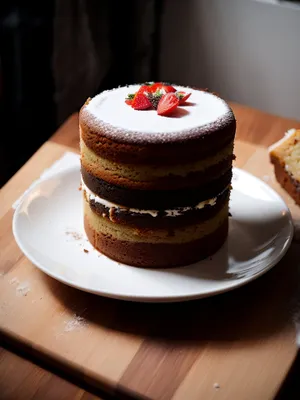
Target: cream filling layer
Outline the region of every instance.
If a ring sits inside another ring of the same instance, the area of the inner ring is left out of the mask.
[[[110,209],[114,208],[120,209],[129,212],[137,214],[148,214],[153,217],[157,217],[160,211],[158,210],[147,210],[134,208],[130,208],[126,207],[113,203],[98,196],[89,189],[82,180],[82,189],[85,193],[89,201],[92,200],[96,203],[98,203]],[[217,201],[217,197],[215,197],[198,203],[195,207],[179,207],[174,209],[170,209],[164,210],[167,217],[175,217],[180,216],[189,211],[194,210],[198,210],[203,208],[206,206],[214,206]],[[225,190],[228,188],[226,186]]]

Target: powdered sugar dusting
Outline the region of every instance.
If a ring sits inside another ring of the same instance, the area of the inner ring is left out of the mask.
[[[281,139],[274,143],[270,146],[269,145],[268,151],[269,153],[273,151],[275,149],[280,146],[287,141],[296,133],[296,129],[295,128],[291,128],[293,129],[288,130]]]
[[[86,320],[82,317],[76,314],[74,314],[73,318],[68,321],[65,321],[65,325],[64,332],[70,332],[75,330],[79,330],[85,327],[87,324]]]
[[[18,279],[15,277],[13,278],[8,282],[12,285],[17,284],[19,284],[20,283]]]
[[[27,295],[30,291],[30,287],[29,282],[25,281],[24,281],[17,286],[16,291],[17,296],[27,296]]]
[[[229,119],[233,118],[230,108],[225,101],[211,93],[175,85],[176,89],[192,93],[190,99],[190,105],[178,108],[178,113],[173,116],[167,117],[159,116],[155,110],[137,111],[128,106],[124,101],[128,93],[133,93],[139,89],[140,85],[131,85],[108,91],[103,92],[92,99],[89,102],[83,109],[81,113],[82,118],[98,126],[104,135],[111,136],[121,136],[124,141],[135,136],[135,141],[139,136],[141,141],[146,134],[148,141],[155,138],[163,141],[168,138],[171,139],[179,133],[185,133],[191,135],[198,133],[201,127],[206,127],[212,124],[222,125]]]
[[[27,296],[27,295],[30,291],[30,285],[29,281],[24,281],[20,283],[19,279],[15,277],[9,281],[10,286],[11,285],[17,286],[16,287],[16,295],[21,297],[22,296]]]

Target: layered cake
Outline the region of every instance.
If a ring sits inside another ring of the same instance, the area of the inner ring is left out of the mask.
[[[283,138],[269,147],[270,160],[274,167],[275,175],[277,180],[283,188],[294,200],[300,206],[300,130],[292,129],[287,132]]]
[[[84,202],[84,223],[87,236],[94,247],[107,256],[119,262],[140,267],[167,267],[187,265],[212,255],[222,246],[228,236],[228,205],[231,187],[233,152],[236,123],[232,110],[220,97],[206,91],[155,83],[156,84],[126,86],[104,92],[86,101],[79,114],[82,188]]]

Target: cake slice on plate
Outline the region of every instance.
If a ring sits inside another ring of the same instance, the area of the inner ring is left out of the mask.
[[[287,132],[283,138],[269,147],[270,160],[274,167],[276,179],[286,191],[294,200],[300,206],[300,129],[292,129]]]

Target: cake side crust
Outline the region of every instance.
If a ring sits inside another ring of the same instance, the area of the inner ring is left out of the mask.
[[[162,228],[144,228],[122,224],[117,224],[104,216],[100,216],[93,211],[86,199],[84,202],[84,214],[88,219],[90,226],[98,232],[115,238],[116,239],[132,242],[147,243],[155,244],[159,243],[180,244],[200,239],[215,231],[224,220],[228,218],[228,203],[225,203],[221,209],[213,216],[209,219],[192,224],[184,226],[180,224]]]
[[[99,251],[114,260],[132,266],[147,268],[164,268],[182,266],[190,264],[199,261],[212,255],[223,245],[227,238],[228,234],[228,219],[225,219],[223,223],[212,233],[198,240],[193,241],[181,244],[164,244],[138,243],[119,240],[95,231],[90,225],[88,220],[85,216],[84,225],[87,236],[92,245]]]
[[[164,229],[171,229],[178,228],[199,223],[214,217],[224,206],[229,200],[230,190],[228,188],[216,198],[204,205],[200,203],[200,207],[190,208],[185,208],[161,211],[153,210],[139,210],[122,208],[116,205],[111,207],[108,206],[95,201],[94,199],[90,199],[88,194],[83,189],[83,194],[92,211],[100,216],[108,219],[117,224],[123,224],[137,228]]]
[[[83,181],[89,190],[101,198],[105,199],[114,203],[129,207],[133,207],[143,209],[166,209],[184,206],[195,206],[201,201],[209,199],[219,195],[227,187],[231,184],[232,173],[231,169],[221,176],[205,185],[199,184],[195,187],[182,189],[166,190],[149,190],[131,189],[117,185],[113,185],[88,173],[82,166],[81,171]]]
[[[142,136],[142,139],[129,142],[123,141],[126,136],[126,131],[120,133],[118,140],[106,137],[101,129],[96,129],[92,126],[88,125],[84,119],[80,117],[80,127],[81,137],[87,147],[97,155],[112,161],[135,164],[157,164],[166,165],[176,163],[182,163],[191,162],[214,154],[234,140],[236,129],[236,122],[233,116],[222,124],[215,124],[205,128],[205,133],[203,128],[199,128],[198,134],[187,136],[174,136],[168,141],[154,143],[150,137],[148,141],[146,136]]]
[[[280,160],[276,157],[271,155],[271,161],[274,166],[274,170],[276,178],[278,182],[282,187],[293,199],[297,205],[300,205],[300,182],[294,178],[286,171],[284,163],[280,162]]]

